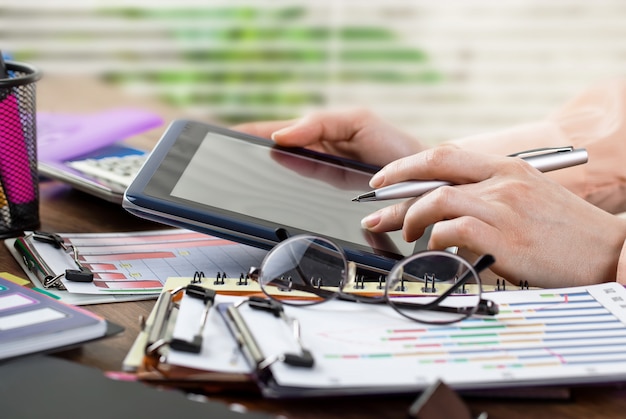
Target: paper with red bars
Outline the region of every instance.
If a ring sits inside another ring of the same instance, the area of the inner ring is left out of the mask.
[[[183,229],[173,229],[145,232],[113,233],[89,233],[61,234],[66,244],[76,246],[80,263],[92,271],[95,279],[90,283],[82,283],[63,280],[63,283],[71,293],[92,294],[136,294],[159,293],[169,277],[192,277],[196,271],[202,271],[207,278],[214,278],[219,273],[225,273],[230,277],[238,277],[243,273],[247,273],[251,266],[259,266],[267,251],[212,236]],[[38,251],[54,271],[61,269],[53,267],[59,259],[49,257],[61,253],[50,245],[35,242]],[[60,262],[68,263],[68,254]]]
[[[36,199],[36,191],[31,170],[29,153],[20,118],[19,104],[14,94],[8,94],[5,98],[0,97],[0,174],[4,188],[5,195],[10,205],[31,203]]]

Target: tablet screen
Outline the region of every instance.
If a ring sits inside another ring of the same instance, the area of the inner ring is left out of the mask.
[[[373,202],[361,203],[351,201],[355,196],[371,189],[368,185],[371,173],[279,149],[236,139],[214,132],[208,132],[182,172],[171,191],[172,196],[271,222],[290,230],[301,230],[321,234],[345,242],[357,244],[365,248],[380,247],[381,251],[401,255],[412,254],[415,244],[403,242],[400,232],[375,236],[360,227],[360,219],[391,202]]]

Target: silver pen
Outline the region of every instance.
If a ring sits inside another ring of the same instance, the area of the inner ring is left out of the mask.
[[[509,157],[519,157],[526,161],[539,171],[546,172],[582,164],[588,162],[588,155],[585,148],[575,149],[570,146],[566,147],[546,148],[542,148],[525,151],[509,155]],[[437,180],[416,181],[401,182],[364,193],[352,199],[352,201],[361,202],[411,198],[420,196],[441,186],[452,185],[450,182]]]

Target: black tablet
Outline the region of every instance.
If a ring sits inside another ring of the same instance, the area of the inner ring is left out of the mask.
[[[349,258],[360,265],[388,270],[396,260],[426,247],[426,237],[416,243],[406,243],[399,232],[375,234],[361,228],[360,221],[365,215],[394,202],[352,202],[355,196],[371,189],[367,183],[377,168],[300,148],[282,148],[268,140],[200,122],[178,119],[170,125],[125,193],[123,207],[135,215],[171,225],[191,229],[258,247],[268,249],[287,237],[303,233],[319,235],[333,240],[344,248]]]

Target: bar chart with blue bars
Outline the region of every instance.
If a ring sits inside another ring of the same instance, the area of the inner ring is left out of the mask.
[[[307,374],[311,386],[381,386],[426,384],[438,378],[459,388],[476,388],[500,385],[589,383],[626,380],[626,292],[620,284],[610,283],[591,286],[559,289],[493,292],[484,295],[499,305],[500,313],[493,317],[474,316],[455,324],[440,326],[426,325],[400,318],[389,308],[336,302],[308,308],[298,308],[290,311],[290,315],[299,320],[303,341],[317,357],[315,372]],[[279,367],[275,375],[286,384],[300,382],[299,372]]]

